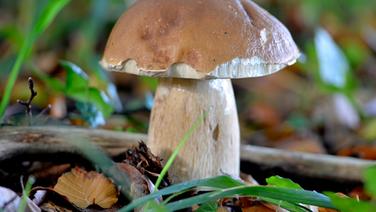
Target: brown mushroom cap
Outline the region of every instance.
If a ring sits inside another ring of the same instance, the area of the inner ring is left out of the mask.
[[[140,75],[199,79],[212,78],[239,78],[263,76],[277,71],[290,64],[294,63],[299,56],[299,52],[288,30],[273,16],[250,0],[139,0],[123,14],[114,27],[108,41],[101,64],[107,69],[114,71],[122,71]]]

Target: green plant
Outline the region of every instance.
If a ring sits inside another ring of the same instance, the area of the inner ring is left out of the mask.
[[[110,116],[113,111],[113,107],[106,94],[102,91],[94,87],[91,87],[89,83],[89,78],[87,74],[78,66],[70,62],[66,61],[61,61],[62,66],[66,72],[65,83],[59,80],[46,75],[34,68],[34,72],[48,87],[52,89],[56,92],[61,93],[70,98],[76,100],[78,105],[77,107],[80,111],[83,118],[93,127],[104,122],[104,118]]]
[[[30,54],[34,43],[50,24],[58,13],[65,5],[69,3],[70,0],[56,0],[54,1],[50,1],[43,7],[42,11],[33,24],[30,31],[26,37],[23,41],[21,48],[18,54],[15,62],[11,70],[7,85],[6,85],[3,97],[0,104],[0,121],[2,120],[6,109],[9,103],[11,94],[13,88],[22,66],[25,61]]]
[[[301,204],[315,205],[330,208],[335,208],[331,203],[329,198],[322,194],[315,192],[292,188],[264,186],[249,186],[228,176],[219,176],[219,177],[197,180],[176,184],[141,198],[135,200],[125,207],[120,210],[123,211],[130,211],[135,208],[141,207],[149,201],[161,196],[174,194],[174,193],[193,189],[207,192],[195,196],[173,202],[161,203],[168,211],[177,210],[187,208],[199,204],[203,204],[221,199],[226,197],[245,196],[256,197],[264,200],[268,202],[276,204],[284,208],[294,211],[307,211]]]
[[[355,97],[355,93],[358,88],[357,83],[358,85],[357,79],[352,71],[352,69],[346,56],[327,31],[320,27],[316,32],[313,46],[308,45],[307,53],[309,60],[306,68],[316,70],[313,75],[315,79],[317,86],[325,92],[332,94],[339,94],[345,96],[358,113],[358,114],[362,119],[364,116],[364,112],[357,102]]]
[[[33,177],[29,177],[29,179],[27,181],[26,185],[23,189],[22,196],[22,198],[20,202],[19,206],[17,210],[19,212],[24,212],[26,207],[28,197],[29,197],[32,187],[33,183],[34,185],[35,179]]]
[[[332,192],[327,192],[325,193],[331,200],[334,206],[343,212],[355,212],[362,211],[367,212],[376,211],[376,202],[375,204],[376,196],[376,166],[374,166],[366,169],[363,174],[364,178],[366,192],[371,196],[371,200],[369,201],[363,201],[347,197],[343,195],[339,195]]]

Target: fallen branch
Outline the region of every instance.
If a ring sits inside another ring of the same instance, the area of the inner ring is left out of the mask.
[[[77,149],[64,140],[67,134],[76,137],[86,139],[103,148],[110,156],[115,156],[131,147],[136,145],[141,140],[146,142],[147,136],[143,134],[133,134],[103,130],[97,130],[57,126],[59,127],[8,127],[0,128],[0,161],[6,160],[18,155],[26,154],[51,153],[78,153]],[[241,148],[241,157],[242,161],[253,163],[263,167],[274,168],[279,168],[291,173],[302,176],[315,177],[325,179],[362,182],[362,170],[366,167],[376,164],[376,162],[346,157],[341,157],[316,154],[300,153],[255,146],[243,145]]]
[[[270,148],[253,146],[247,145],[243,145],[241,149],[241,159],[244,161],[253,163],[263,167],[274,168],[278,168],[290,173],[308,177],[326,179],[358,182],[362,182],[362,175],[365,168],[372,165],[376,165],[376,161],[365,160],[347,157],[333,156],[329,155],[294,152]]]
[[[6,160],[18,155],[26,154],[51,153],[78,153],[77,149],[71,145],[65,139],[68,137],[76,137],[82,139],[89,140],[96,145],[101,147],[109,154],[113,156],[125,151],[129,148],[138,144],[139,141],[146,141],[146,135],[140,134],[133,134],[117,132],[105,130],[79,128],[58,126],[56,127],[50,127],[45,126],[41,127],[8,127],[0,128],[0,161]]]

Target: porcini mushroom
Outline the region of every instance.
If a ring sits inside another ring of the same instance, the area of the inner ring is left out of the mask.
[[[111,32],[101,64],[108,70],[161,78],[155,96],[155,102],[151,115],[149,130],[148,144],[153,152],[166,160],[176,147],[179,141],[192,125],[195,119],[206,112],[207,114],[203,123],[190,139],[169,172],[174,182],[225,174],[239,176],[239,151],[240,141],[238,119],[231,79],[262,76],[271,74],[295,62],[300,54],[288,30],[273,16],[250,0],[138,0],[120,18]]]

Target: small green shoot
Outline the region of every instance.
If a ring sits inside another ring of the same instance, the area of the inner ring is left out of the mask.
[[[77,107],[85,121],[92,127],[95,127],[100,124],[104,123],[104,118],[110,116],[113,111],[112,105],[108,97],[105,92],[94,87],[91,87],[89,83],[89,78],[87,74],[77,65],[68,61],[61,61],[62,66],[66,72],[66,76],[65,83],[59,80],[48,76],[33,66],[34,74],[39,78],[44,81],[47,86],[57,92],[62,93],[66,96],[76,101],[77,101],[78,107]]]
[[[7,85],[6,85],[4,93],[0,103],[0,121],[2,121],[5,111],[9,103],[12,91],[22,66],[22,65],[30,54],[33,46],[37,39],[43,32],[48,27],[55,17],[64,6],[69,3],[70,0],[56,0],[52,1],[48,1],[47,5],[43,9],[40,15],[36,20],[29,34],[23,42],[20,51],[17,56],[16,60],[11,70]]]
[[[183,137],[179,142],[178,146],[177,146],[172,154],[169,158],[162,170],[155,184],[155,189],[157,190],[164,177],[167,173],[169,169],[173,163],[177,156],[180,151],[184,146],[189,139],[197,128],[202,124],[207,114],[205,111],[202,115],[197,118],[190,129],[185,133]]]
[[[24,187],[22,195],[22,198],[19,204],[19,206],[17,210],[19,212],[24,212],[26,208],[27,202],[27,200],[30,194],[32,187],[33,183],[34,185],[35,179],[33,177],[29,177],[25,187]]]

